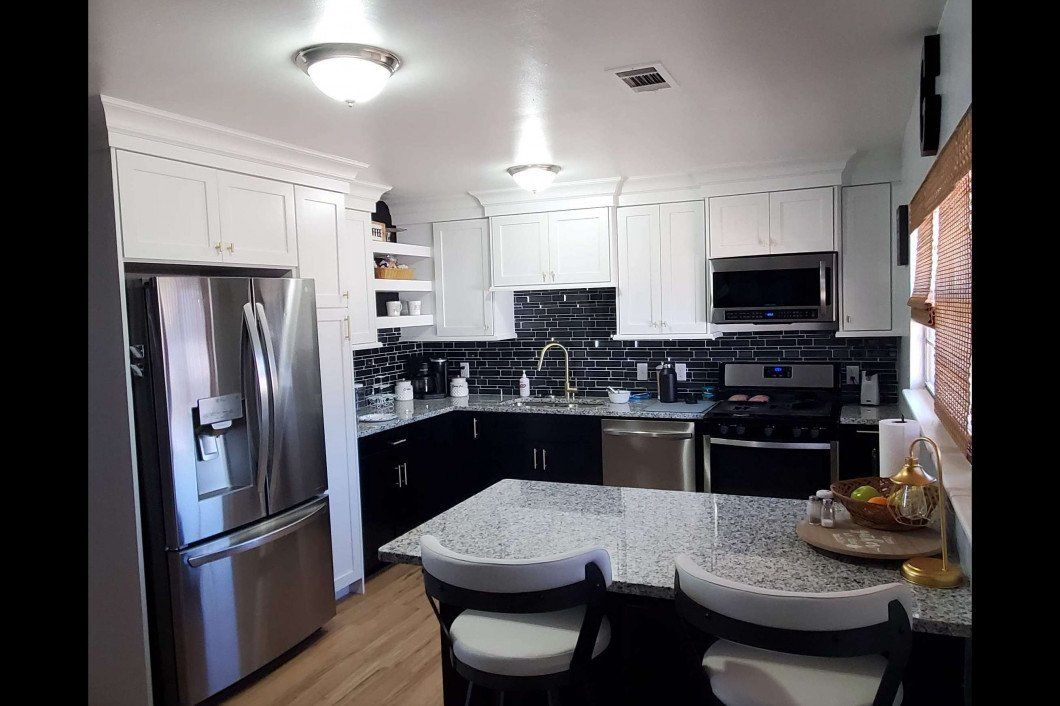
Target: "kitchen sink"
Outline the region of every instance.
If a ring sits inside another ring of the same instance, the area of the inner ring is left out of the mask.
[[[504,404],[520,407],[538,407],[575,409],[585,407],[593,407],[605,405],[605,401],[586,398],[578,399],[571,401],[561,398],[537,398],[523,399],[521,398],[508,401]]]

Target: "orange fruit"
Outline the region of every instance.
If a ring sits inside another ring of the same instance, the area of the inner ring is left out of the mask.
[[[868,503],[875,504],[879,504],[886,505],[888,501],[886,497],[882,496],[877,496],[871,498],[867,500]]]

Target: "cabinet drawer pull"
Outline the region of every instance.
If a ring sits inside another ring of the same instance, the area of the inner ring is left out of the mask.
[[[408,438],[404,438],[402,439],[401,439],[389,442],[391,444],[390,445],[394,446],[402,444],[406,442]]]
[[[537,450],[535,447],[533,450],[533,469],[537,471]]]
[[[547,450],[542,448],[542,470],[547,471]]]
[[[856,430],[856,433],[860,434],[864,434],[879,435],[879,431],[877,430]]]

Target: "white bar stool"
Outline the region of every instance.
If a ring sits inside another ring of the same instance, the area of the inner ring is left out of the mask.
[[[469,681],[465,703],[470,703],[473,686],[478,685],[501,692],[532,690],[546,691],[550,705],[559,703],[559,688],[568,685],[587,685],[611,638],[611,626],[604,612],[604,596],[612,578],[610,556],[604,547],[594,547],[526,560],[487,559],[461,554],[444,547],[433,535],[423,535],[420,542],[425,591],[440,624],[446,647],[455,671]]]
[[[684,555],[676,558],[675,599],[677,612],[686,628],[710,645],[704,653],[696,652],[706,679],[705,695],[727,706],[895,706],[903,700],[902,679],[911,647],[910,615],[913,604],[911,589],[900,582],[860,590],[825,593],[809,593],[769,590],[734,582],[708,572]]]

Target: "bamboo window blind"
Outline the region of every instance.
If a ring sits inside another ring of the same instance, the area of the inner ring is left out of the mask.
[[[968,109],[910,203],[910,221],[918,222],[913,291],[909,301],[912,319],[935,329],[935,410],[946,429],[971,459],[972,299],[971,295],[972,235],[971,108]]]

